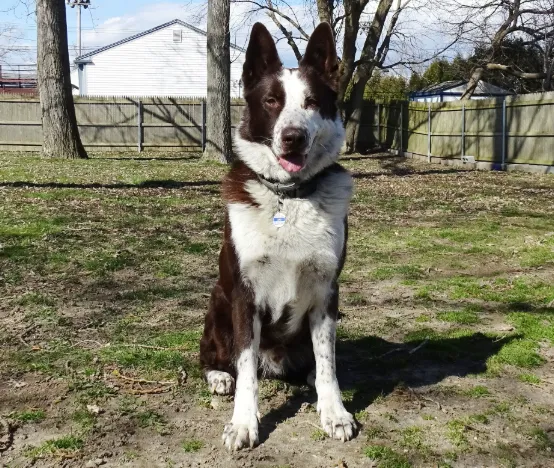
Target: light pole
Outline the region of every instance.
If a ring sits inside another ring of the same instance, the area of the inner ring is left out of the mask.
[[[78,56],[82,55],[81,27],[81,7],[87,9],[90,4],[90,0],[66,0],[66,3],[73,8],[77,5],[77,25],[78,47]]]

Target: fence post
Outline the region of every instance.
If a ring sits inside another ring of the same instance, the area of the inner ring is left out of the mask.
[[[380,133],[381,127],[381,105],[379,102],[377,105],[377,125],[378,129],[377,136],[377,144],[380,148],[381,137]]]
[[[201,145],[202,153],[205,149],[206,139],[206,100],[202,98],[201,105]]]
[[[403,156],[404,151],[403,150],[403,102],[400,102],[400,133],[399,142],[400,148],[400,152]]]
[[[506,169],[506,163],[507,141],[507,112],[506,97],[503,101],[502,112],[502,152],[501,169],[504,170]]]
[[[462,119],[461,140],[461,157],[463,160],[463,158],[465,154],[465,103],[463,103],[462,106]]]
[[[139,153],[142,152],[143,146],[143,136],[142,132],[143,116],[143,104],[141,100],[139,100],[137,104],[137,120],[138,142],[138,148],[137,148]]]
[[[431,161],[431,104],[429,101],[428,106],[428,163],[432,162]]]

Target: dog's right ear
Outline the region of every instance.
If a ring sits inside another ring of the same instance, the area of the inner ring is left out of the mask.
[[[255,23],[252,29],[243,67],[242,81],[246,90],[250,89],[256,85],[264,75],[275,73],[283,66],[278,55],[274,40],[264,25],[260,23]]]

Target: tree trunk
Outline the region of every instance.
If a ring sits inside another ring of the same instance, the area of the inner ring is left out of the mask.
[[[339,81],[337,101],[343,117],[345,119],[345,100],[349,84],[350,84],[355,68],[356,44],[357,37],[360,27],[359,23],[361,14],[367,4],[367,0],[345,0],[345,10],[350,13],[344,18],[344,33],[342,58],[339,67]]]
[[[230,162],[232,158],[231,127],[230,116],[230,33],[229,29],[230,9],[230,0],[208,0],[207,36],[207,113],[206,146],[204,152],[204,158],[220,160],[222,162]]]
[[[40,97],[42,121],[43,139],[42,153],[46,156],[72,159],[81,158],[87,158],[87,154],[82,144],[77,124],[72,92],[68,46],[65,2],[61,0],[36,0],[37,24],[37,65],[38,85]]]
[[[318,15],[320,22],[328,22],[333,28],[333,22],[334,4],[333,0],[317,0],[317,5]]]
[[[483,76],[484,72],[484,67],[477,67],[473,72],[466,89],[459,100],[463,101],[470,100],[474,93],[479,83]]]
[[[354,76],[349,105],[350,113],[346,117],[346,151],[349,153],[356,151],[359,137],[359,130],[362,113],[365,87],[368,81],[371,77],[376,65],[376,57],[377,47],[383,31],[386,20],[392,6],[393,0],[380,0],[376,10],[362,49],[358,67]]]
[[[370,67],[360,66],[354,78],[354,83],[351,92],[349,105],[350,111],[346,124],[346,153],[350,154],[354,152],[358,149],[357,143],[359,139],[360,124],[362,116],[363,105],[365,88],[373,70],[365,70]]]

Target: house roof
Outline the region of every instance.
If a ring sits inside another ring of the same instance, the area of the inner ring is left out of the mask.
[[[80,56],[75,59],[75,63],[86,63],[90,62],[89,58],[97,54],[147,35],[152,33],[174,25],[180,25],[207,37],[207,33],[206,32],[187,23],[178,19],[176,19],[171,21],[137,34],[105,46]],[[238,50],[242,53],[246,50],[234,44],[230,44],[230,47]]]
[[[419,97],[437,95],[461,95],[467,87],[468,81],[464,80],[458,80],[456,81],[448,81],[441,83],[431,85],[417,92],[411,93],[411,97]],[[513,93],[507,90],[481,80],[478,85],[474,95],[485,96],[501,96],[512,95]],[[454,91],[454,88],[463,87],[463,89]]]

